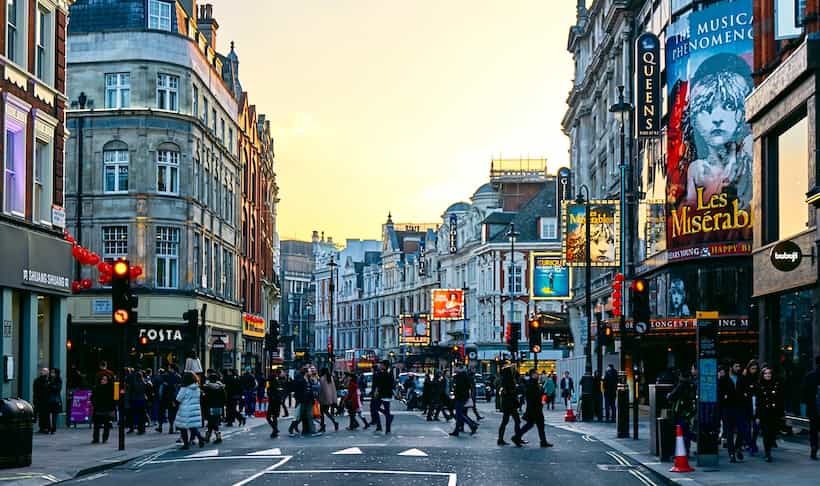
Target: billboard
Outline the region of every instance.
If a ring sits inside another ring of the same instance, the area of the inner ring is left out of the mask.
[[[464,294],[462,289],[433,289],[431,292],[432,320],[460,320],[464,319]]]
[[[399,346],[429,346],[431,343],[431,326],[427,315],[417,314],[411,315],[400,315],[400,321],[401,331],[399,337]]]
[[[618,267],[620,263],[620,251],[618,243],[619,233],[619,201],[611,200],[593,200],[589,202],[590,218],[590,247],[591,265],[599,267]],[[586,266],[586,246],[585,205],[572,202],[564,201],[563,246],[562,258],[565,265],[571,267]]]
[[[530,276],[530,297],[534,300],[567,300],[571,298],[571,274],[568,267],[563,265],[561,256],[555,254],[531,253]]]
[[[753,89],[751,60],[753,51],[752,0],[720,1],[680,16],[670,27],[667,34],[666,55],[669,106],[666,203],[668,261],[746,254],[750,253],[752,236],[752,140],[751,131],[745,120],[745,98]]]

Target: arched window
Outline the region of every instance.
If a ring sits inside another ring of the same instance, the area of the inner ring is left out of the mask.
[[[128,191],[129,185],[129,156],[128,147],[123,141],[110,141],[103,146],[103,187],[105,193],[124,193]]]
[[[157,180],[157,192],[162,194],[171,195],[179,195],[179,171],[180,155],[178,146],[171,143],[163,143],[158,148],[156,154]]]

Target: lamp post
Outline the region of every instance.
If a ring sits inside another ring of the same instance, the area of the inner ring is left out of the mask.
[[[585,244],[585,264],[586,268],[585,279],[585,309],[587,338],[585,344],[585,372],[581,382],[582,393],[581,402],[582,421],[593,421],[594,406],[593,399],[592,355],[591,338],[592,310],[591,287],[591,255],[590,242],[591,236],[590,213],[590,193],[587,185],[581,184],[575,202],[580,205],[584,204]]]
[[[609,110],[618,119],[620,126],[620,195],[621,227],[620,244],[621,264],[620,272],[628,278],[632,275],[627,275],[626,254],[627,216],[627,201],[626,192],[632,189],[628,178],[631,173],[625,154],[626,137],[625,126],[633,108],[624,98],[624,85],[618,87],[619,92],[618,103],[612,105]],[[625,313],[621,312],[619,324],[620,344],[619,354],[620,358],[619,375],[617,395],[617,438],[629,438],[629,397],[626,370],[626,342]],[[622,295],[621,309],[624,309],[625,291]],[[637,425],[637,415],[635,419]]]
[[[511,327],[511,339],[513,358],[513,362],[517,369],[518,361],[518,327],[521,324],[513,322],[514,306],[514,297],[515,269],[514,262],[515,240],[520,233],[515,230],[515,224],[511,221],[509,228],[510,228],[506,235],[510,242],[510,259],[508,289],[510,305],[509,315],[509,319]]]
[[[334,272],[335,268],[338,266],[335,262],[332,254],[328,266],[330,269],[329,298],[329,326],[328,349],[328,356],[331,366],[331,370],[334,370],[335,358],[334,321],[334,295],[335,291]]]

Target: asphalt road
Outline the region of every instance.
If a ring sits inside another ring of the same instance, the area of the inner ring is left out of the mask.
[[[483,409],[485,418],[476,436],[464,434],[457,438],[446,435],[452,428],[452,422],[426,422],[418,412],[397,412],[391,435],[369,431],[347,432],[345,416],[339,432],[329,432],[317,437],[282,437],[271,440],[267,427],[261,427],[228,438],[221,444],[186,450],[172,450],[144,457],[121,467],[71,481],[66,484],[92,483],[99,485],[137,484],[154,486],[183,484],[249,486],[276,485],[345,486],[391,485],[412,486],[496,485],[553,484],[583,484],[647,486],[665,484],[664,480],[645,469],[632,465],[629,459],[619,455],[593,438],[551,427],[547,427],[547,438],[556,446],[548,449],[539,448],[535,429],[528,434],[529,445],[519,449],[512,446],[498,447],[496,443],[500,415],[489,409]],[[280,420],[280,429],[286,430],[289,419]]]

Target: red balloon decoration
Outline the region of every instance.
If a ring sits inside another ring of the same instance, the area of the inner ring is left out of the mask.
[[[76,243],[75,239],[69,234],[67,232],[64,236],[64,239],[72,245]]]
[[[80,291],[81,289],[81,282],[74,280],[71,285],[72,292],[76,293]]]
[[[89,257],[89,265],[96,265],[101,262],[100,261],[100,256],[95,253],[91,253]]]
[[[99,276],[100,283],[104,285],[108,285],[111,281],[113,276],[109,273],[104,273]]]
[[[138,266],[131,266],[129,270],[131,279],[135,279],[142,275],[143,272],[142,267]]]
[[[87,278],[85,279],[83,279],[81,283],[83,289],[89,289],[92,287],[92,283],[91,279]]]
[[[102,261],[96,264],[97,270],[101,273],[106,273],[105,271],[105,267],[107,264],[106,262]]]
[[[75,259],[80,260],[81,258],[81,253],[82,247],[78,245],[74,244],[72,248],[72,255],[73,255]]]

